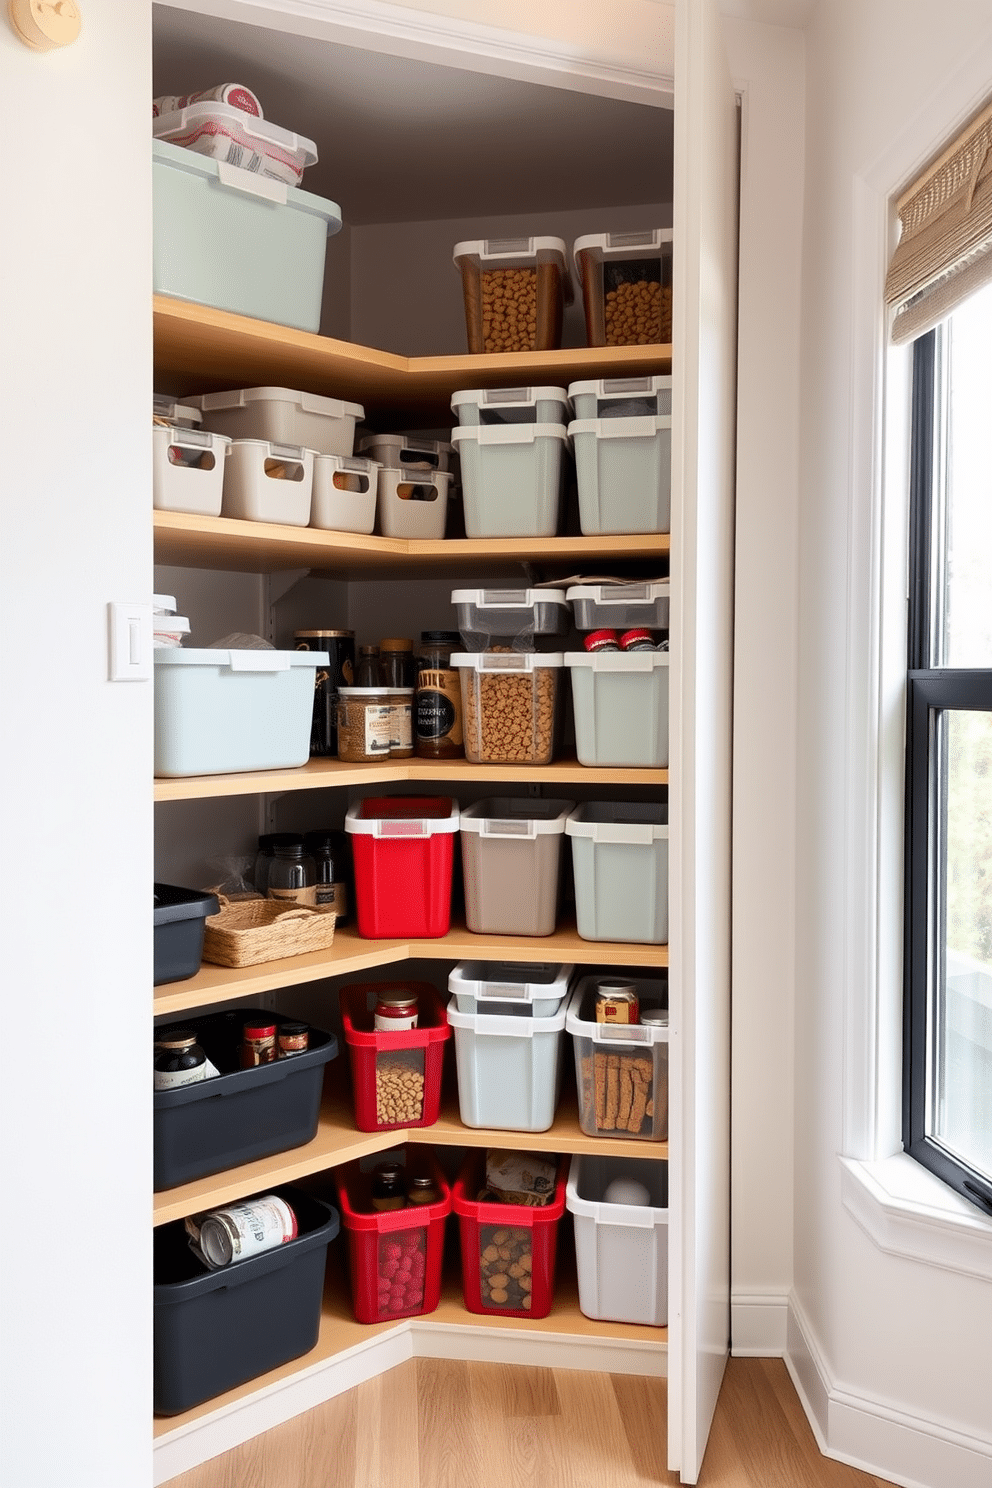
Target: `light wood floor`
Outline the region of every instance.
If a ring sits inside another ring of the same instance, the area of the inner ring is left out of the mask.
[[[171,1481],[170,1488],[510,1488],[533,1484],[545,1488],[674,1488],[679,1479],[667,1472],[664,1433],[666,1381],[539,1368],[421,1359],[406,1363]],[[822,1457],[782,1361],[770,1359],[732,1359],[728,1365],[700,1480],[701,1488],[884,1488],[886,1481]]]

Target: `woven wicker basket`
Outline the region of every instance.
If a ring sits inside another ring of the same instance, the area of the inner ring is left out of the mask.
[[[216,965],[237,968],[329,948],[333,941],[336,915],[333,911],[317,911],[303,907],[287,909],[277,901],[256,899],[233,903],[220,896],[221,911],[205,920],[203,960]]]

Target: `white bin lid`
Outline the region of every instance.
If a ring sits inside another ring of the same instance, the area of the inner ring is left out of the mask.
[[[338,232],[342,225],[341,211],[337,203],[272,179],[260,176],[160,139],[152,139],[153,163],[175,169],[213,181],[223,180],[225,187],[323,219],[328,237]]]
[[[573,290],[569,266],[567,245],[563,239],[547,236],[463,241],[455,244],[452,259],[457,266],[462,258],[474,258],[481,269],[503,266],[526,267],[536,265],[539,259],[557,261],[562,272],[565,304],[572,304]]]
[[[529,839],[541,835],[559,835],[564,832],[565,822],[576,803],[563,800],[536,800],[504,797],[486,799],[463,808],[461,814],[461,831],[491,837]]]
[[[158,443],[166,442],[170,447],[209,449],[227,454],[232,441],[231,437],[203,429],[178,425],[168,426],[157,424],[152,427],[153,440]]]
[[[566,605],[566,595],[563,589],[501,589],[460,589],[451,592],[451,604],[466,604],[481,609],[512,609],[531,608],[543,603]]]
[[[551,963],[516,963],[481,961],[464,961],[458,963],[449,974],[448,989],[451,994],[462,993],[484,1000],[504,1002],[511,1001],[532,1001],[564,997],[574,973],[574,965]]]
[[[566,1009],[563,1004],[555,1014],[545,1017],[537,1017],[522,1011],[521,1015],[489,1014],[482,1012],[461,1012],[449,1006],[447,1013],[448,1024],[455,1029],[469,1029],[477,1034],[497,1037],[532,1038],[540,1034],[559,1033],[565,1029],[566,1019]]]
[[[335,419],[364,417],[364,409],[362,405],[311,393],[280,387],[254,387],[237,390],[219,391],[198,396],[194,401],[203,412],[224,411],[243,408],[257,402],[278,402],[291,404],[302,412]]]
[[[621,802],[587,802],[574,809],[566,820],[565,829],[566,835],[591,838],[596,842],[645,845],[669,837],[669,826],[659,818],[667,815],[667,808],[662,805]]]
[[[672,229],[655,229],[641,232],[596,234],[581,236],[574,241],[572,251],[577,273],[580,278],[579,257],[580,253],[591,253],[596,260],[634,260],[672,251],[673,233]]]
[[[375,447],[398,451],[422,452],[431,454],[453,453],[453,446],[445,441],[409,436],[401,433],[385,434],[364,435],[359,442],[359,450],[363,451]]]
[[[201,412],[194,402],[186,403],[179,402],[165,395],[153,394],[153,416],[165,419],[174,424],[199,425],[202,420]]]
[[[381,838],[420,838],[459,831],[459,806],[449,798],[410,797],[406,798],[389,798],[388,803],[378,798],[370,798],[354,803],[348,810],[345,820],[345,831],[351,834],[370,835]],[[438,808],[437,814],[415,814],[418,806]],[[381,815],[365,815],[367,809],[375,810],[379,804],[384,808]]]
[[[451,437],[455,446],[466,441],[484,445],[515,444],[531,444],[541,438],[551,438],[567,443],[569,438],[567,427],[561,424],[521,423],[517,424],[470,426],[460,426],[452,429]]]
[[[671,389],[673,385],[672,374],[660,374],[655,376],[615,378],[579,381],[569,384],[567,391],[569,398],[590,394],[601,400],[614,398],[622,400],[639,396],[654,396],[660,391]]]
[[[585,667],[597,672],[638,673],[650,672],[670,665],[671,653],[648,650],[638,651],[625,651],[576,652],[564,654],[564,665],[571,668]]]
[[[670,580],[628,584],[580,584],[568,586],[565,598],[570,602],[577,600],[589,600],[602,605],[626,605],[633,603],[654,604],[658,599],[668,597],[670,593]]]
[[[540,667],[561,669],[564,656],[560,653],[530,653],[507,651],[452,653],[450,657],[450,665],[482,672],[502,672],[529,673]]]
[[[615,418],[598,418],[577,420],[569,423],[567,427],[569,438],[590,434],[601,440],[610,439],[653,438],[661,431],[672,427],[672,415],[632,415]]]
[[[460,390],[453,393],[450,405],[453,411],[462,406],[480,407],[531,407],[540,401],[552,401],[567,408],[571,395],[562,387],[524,387],[490,388]]]
[[[209,666],[226,668],[233,672],[273,673],[301,666],[313,668],[329,665],[329,654],[325,652],[266,649],[229,650],[220,648],[191,648],[191,649],[155,651],[154,658],[156,666]]]

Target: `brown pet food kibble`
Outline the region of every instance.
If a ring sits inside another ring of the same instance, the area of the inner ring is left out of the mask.
[[[484,271],[482,276],[483,339],[486,353],[527,351],[535,349],[537,310],[537,272],[535,268],[505,268]]]
[[[464,668],[463,731],[467,758],[474,763],[514,763],[549,764],[553,758],[555,712],[558,682],[557,670],[549,667],[535,667],[532,672],[487,672]]]
[[[642,345],[671,342],[672,295],[670,286],[642,279],[636,282],[623,282],[605,295],[604,312],[607,345]]]
[[[413,1066],[399,1054],[378,1056],[376,1064],[376,1083],[377,1125],[388,1126],[419,1121],[423,1113],[424,1076],[421,1070]]]

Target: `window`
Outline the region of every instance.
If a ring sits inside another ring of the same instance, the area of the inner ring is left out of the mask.
[[[903,1137],[906,1151],[983,1210],[992,1214],[992,395],[992,287],[979,290],[914,344],[907,714],[904,1081]]]

